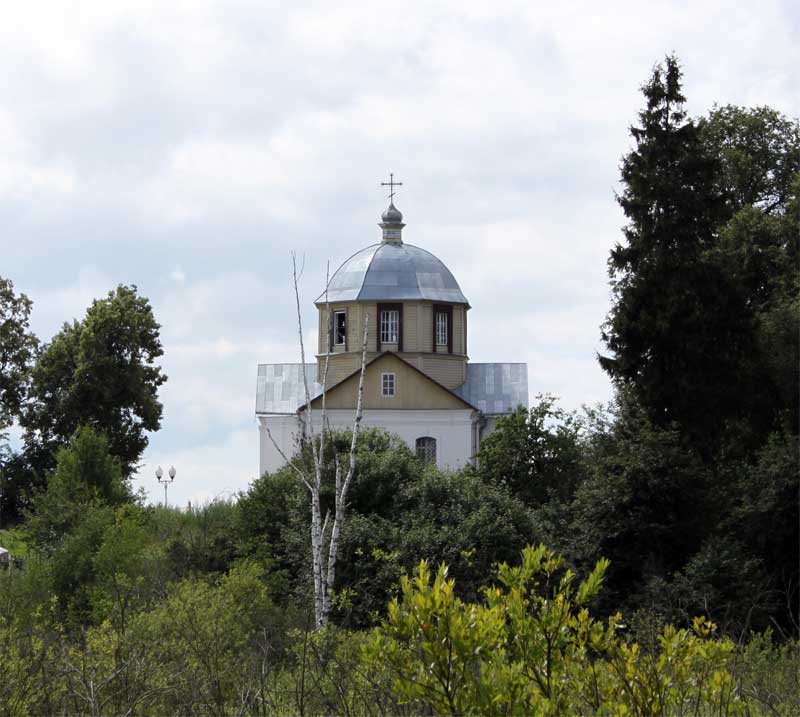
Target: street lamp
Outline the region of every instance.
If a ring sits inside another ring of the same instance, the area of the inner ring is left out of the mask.
[[[155,472],[158,482],[164,486],[165,497],[164,502],[164,507],[167,507],[167,494],[168,486],[173,482],[176,475],[176,470],[174,466],[170,466],[167,477],[164,476],[161,466],[158,466]]]

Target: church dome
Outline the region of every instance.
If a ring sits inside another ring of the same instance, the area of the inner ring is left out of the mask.
[[[333,275],[329,282],[327,300],[331,302],[356,301],[407,301],[424,300],[469,305],[453,275],[443,262],[429,252],[415,246],[403,243],[382,242],[368,247],[358,252],[345,261]],[[319,305],[325,303],[326,298],[324,292],[315,303]]]
[[[382,215],[382,222],[388,224],[398,224],[402,222],[403,216],[401,212],[396,208],[392,202]]]

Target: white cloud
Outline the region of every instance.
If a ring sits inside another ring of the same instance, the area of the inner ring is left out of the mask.
[[[380,236],[376,224],[385,199],[377,183],[391,170],[405,183],[397,203],[405,214],[407,240],[433,251],[449,265],[470,301],[471,359],[528,361],[531,391],[560,394],[568,408],[609,397],[610,389],[594,358],[608,304],[606,258],[624,220],[613,199],[620,158],[631,145],[627,131],[642,103],[638,88],[665,53],[675,50],[683,63],[690,112],[703,113],[714,103],[768,104],[797,117],[800,13],[793,3],[767,0],[754,9],[717,0],[589,3],[572,0],[556,3],[446,1],[407,3],[357,1],[285,3],[128,0],[96,2],[27,2],[5,7],[0,32],[0,170],[1,272],[35,300],[34,327],[44,339],[120,282],[137,284],[154,305],[165,349],[164,423],[145,459],[177,466],[176,499],[213,497],[228,484],[243,487],[255,471],[257,431],[252,421],[256,362],[299,360],[288,256],[292,248],[309,259],[301,288],[308,355],[316,348],[314,299],[323,287],[325,270]]]

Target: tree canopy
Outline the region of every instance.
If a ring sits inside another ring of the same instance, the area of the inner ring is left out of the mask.
[[[19,413],[25,398],[30,377],[30,370],[39,342],[28,327],[32,303],[25,294],[15,294],[13,282],[0,276],[0,439],[5,430]]]
[[[155,361],[163,354],[157,323],[148,300],[139,295],[135,286],[119,286],[105,298],[93,301],[83,320],[65,324],[59,333],[44,348],[33,369],[29,401],[23,413],[21,422],[26,431],[26,442],[45,457],[54,455],[58,447],[67,443],[80,425],[90,425],[107,436],[111,453],[119,459],[125,475],[131,475],[148,442],[146,432],[160,428],[162,405],[158,399],[158,389],[167,379]]]

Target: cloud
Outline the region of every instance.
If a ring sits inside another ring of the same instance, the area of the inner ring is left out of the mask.
[[[285,3],[126,0],[112,3],[96,1],[77,4],[20,2],[5,9],[0,31],[0,270],[35,301],[33,327],[44,340],[119,283],[135,284],[150,299],[162,328],[165,373],[163,429],[152,437],[142,475],[148,486],[153,461],[177,465],[176,500],[214,496],[226,486],[244,487],[257,468],[257,431],[252,417],[257,362],[298,360],[289,251],[306,257],[302,306],[308,354],[314,353],[316,316],[312,302],[323,288],[325,271],[381,236],[376,224],[386,201],[378,183],[391,170],[405,183],[397,201],[407,221],[404,237],[445,260],[470,300],[470,358],[479,361],[528,361],[531,391],[558,393],[568,409],[610,397],[610,385],[596,364],[600,325],[609,308],[606,259],[625,220],[614,201],[620,157],[630,148],[629,128],[642,104],[638,88],[665,53],[676,51],[685,68],[685,92],[691,113],[704,113],[714,103],[769,104],[792,116],[798,116],[799,12],[793,3],[767,0],[756,11],[717,0],[589,3],[471,2],[397,3],[360,1]]]

